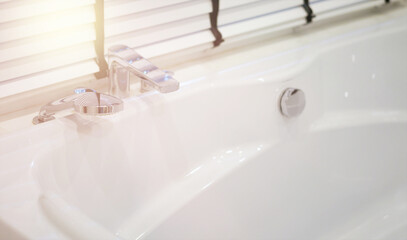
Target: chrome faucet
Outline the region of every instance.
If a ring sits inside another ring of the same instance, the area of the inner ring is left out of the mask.
[[[140,80],[141,87],[140,91],[143,92],[155,89],[162,93],[166,93],[175,91],[179,89],[179,82],[172,77],[172,75],[165,71],[158,68],[149,61],[138,54],[135,50],[124,45],[116,45],[109,48],[108,52],[109,74],[109,93],[115,96],[122,98],[128,97],[130,94],[130,73],[136,75]]]
[[[33,118],[33,124],[37,124],[49,121],[55,119],[54,114],[65,109],[74,108],[75,111],[82,114],[95,116],[98,115],[106,115],[118,112],[123,110],[123,102],[118,98],[105,94],[100,93],[91,89],[79,88],[75,90],[75,95],[68,96],[63,98],[56,101],[51,102],[46,105],[42,106],[38,115]]]

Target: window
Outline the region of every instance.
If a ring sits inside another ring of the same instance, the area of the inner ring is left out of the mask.
[[[77,78],[94,78],[94,74],[100,70],[96,62],[95,41],[95,0],[0,0],[0,98]],[[136,49],[142,55],[147,58],[169,56],[180,51],[200,46],[208,49],[212,48],[215,38],[211,30],[210,14],[213,10],[212,0],[104,0],[105,53],[110,45],[123,44]],[[218,28],[226,41],[223,44],[236,37],[256,33],[275,31],[305,24],[306,11],[303,6],[305,0],[219,0]],[[358,9],[384,4],[385,0],[310,0],[310,5],[316,15],[315,21]]]

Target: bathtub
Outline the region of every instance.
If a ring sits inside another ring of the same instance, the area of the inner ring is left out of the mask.
[[[229,63],[218,66],[217,61],[175,73],[182,81],[180,91],[164,95],[152,92],[125,100],[125,111],[115,115],[93,118],[72,114],[49,122],[0,136],[0,234],[1,238],[56,239],[377,239],[390,240],[405,239],[407,235],[407,76],[407,20],[405,13],[397,17],[383,18],[338,34],[324,37],[306,44],[298,42],[283,51],[270,51],[273,43],[220,59]],[[282,117],[279,100],[284,89],[289,87],[301,89],[306,95],[306,106],[301,115],[294,118]],[[254,57],[244,55],[251,51]]]

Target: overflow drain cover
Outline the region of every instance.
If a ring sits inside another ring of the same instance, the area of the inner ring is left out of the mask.
[[[303,91],[299,89],[292,88],[288,88],[286,89],[285,89],[281,97],[280,102],[280,110],[283,116],[288,117],[288,118],[295,117],[301,114],[305,107],[305,95]]]

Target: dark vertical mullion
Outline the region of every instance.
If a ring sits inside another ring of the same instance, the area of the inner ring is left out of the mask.
[[[95,16],[96,20],[95,23],[96,39],[94,43],[97,57],[96,56],[96,61],[99,67],[99,72],[95,73],[96,78],[103,78],[107,76],[108,65],[105,59],[104,54],[104,37],[105,39],[104,30],[104,0],[96,0],[95,7]]]

